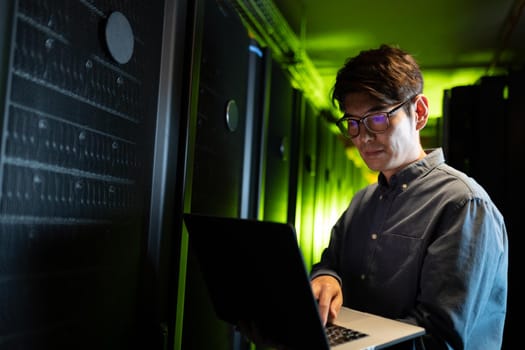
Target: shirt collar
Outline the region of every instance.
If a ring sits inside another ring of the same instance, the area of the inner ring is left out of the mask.
[[[385,177],[381,172],[378,177],[378,182],[379,186],[386,190],[387,188],[392,189],[402,186],[405,189],[415,179],[431,171],[432,169],[445,162],[444,155],[442,148],[435,148],[437,149],[427,150],[427,154],[423,159],[413,162],[395,174],[390,177],[390,184],[386,181]]]

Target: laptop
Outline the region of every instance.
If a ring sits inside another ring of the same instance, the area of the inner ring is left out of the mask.
[[[279,344],[288,349],[334,349],[338,350],[381,349],[425,334],[424,328],[364,312],[343,307],[333,325],[327,327],[323,326],[311,288],[308,274],[297,239],[295,228],[290,224],[248,219],[220,217],[197,214],[184,214],[183,218],[189,237],[189,253],[195,255],[215,312],[218,318],[234,326],[241,320],[255,325],[262,336],[273,344]]]

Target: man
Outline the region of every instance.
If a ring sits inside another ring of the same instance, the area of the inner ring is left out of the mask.
[[[401,344],[399,348],[492,350],[501,349],[507,297],[508,243],[504,219],[483,188],[471,178],[446,164],[440,148],[427,153],[421,145],[420,132],[426,125],[429,112],[428,100],[423,93],[423,80],[418,64],[411,55],[393,46],[383,45],[379,48],[366,51],[347,61],[337,74],[332,96],[345,115],[336,123],[344,136],[350,139],[369,168],[379,172],[378,182],[359,191],[333,227],[329,244],[318,263],[312,267],[311,286],[318,303],[322,320],[326,323],[336,318],[341,305],[394,318],[424,327],[427,333],[422,339]]]

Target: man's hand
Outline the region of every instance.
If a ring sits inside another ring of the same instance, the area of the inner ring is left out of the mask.
[[[311,285],[314,297],[317,299],[320,316],[324,326],[328,322],[333,322],[341,308],[343,300],[341,287],[337,279],[328,275],[322,275],[315,278],[311,281]]]

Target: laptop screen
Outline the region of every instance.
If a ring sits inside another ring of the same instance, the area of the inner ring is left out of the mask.
[[[219,318],[235,326],[241,320],[255,325],[262,336],[270,341],[292,348],[301,348],[328,349],[328,343],[311,289],[303,258],[297,242],[294,226],[288,224],[233,218],[214,217],[195,214],[184,214],[184,220],[189,236],[189,248],[196,256],[213,305]]]

